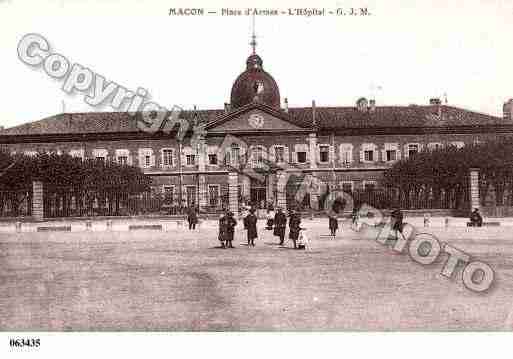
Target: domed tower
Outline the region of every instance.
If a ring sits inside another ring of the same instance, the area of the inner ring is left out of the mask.
[[[280,96],[278,87],[276,82],[270,74],[263,70],[263,62],[260,56],[255,53],[256,42],[254,33],[251,44],[253,48],[253,52],[248,58],[246,62],[246,70],[240,74],[233,84],[231,92],[231,108],[236,109],[252,102],[260,102],[272,107],[280,108]]]

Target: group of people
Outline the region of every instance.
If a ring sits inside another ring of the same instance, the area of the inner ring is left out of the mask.
[[[219,232],[218,237],[222,248],[233,248],[232,242],[234,238],[235,226],[238,224],[231,211],[227,211],[219,217]],[[273,235],[279,238],[279,245],[284,246],[287,223],[287,217],[281,208],[277,208],[276,214],[272,209],[268,210],[266,228],[268,230],[273,230]],[[292,242],[295,249],[305,249],[306,241],[306,236],[305,229],[301,227],[301,218],[298,212],[291,210],[288,221],[289,225],[289,238]],[[258,237],[258,230],[257,225],[258,219],[255,213],[256,209],[252,207],[243,214],[243,219],[244,229],[247,233],[247,247],[255,247],[255,241]]]

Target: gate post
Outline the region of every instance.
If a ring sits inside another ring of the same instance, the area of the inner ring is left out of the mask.
[[[229,203],[229,210],[236,215],[238,214],[239,205],[238,200],[239,200],[238,195],[238,174],[235,172],[229,172],[228,175],[228,181]]]
[[[278,171],[277,174],[277,179],[276,183],[277,189],[277,206],[282,208],[285,213],[287,212],[286,193],[287,174],[283,171]]]
[[[33,181],[32,196],[32,217],[36,220],[40,221],[43,220],[44,216],[43,205],[44,207],[43,200],[43,184],[41,181],[35,180],[37,181]]]
[[[471,168],[469,171],[469,185],[470,201],[471,211],[475,208],[480,209],[480,205],[479,184],[479,168]]]

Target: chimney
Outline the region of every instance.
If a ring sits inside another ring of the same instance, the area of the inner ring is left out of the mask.
[[[314,128],[317,124],[316,119],[316,105],[315,100],[312,100],[312,124]]]
[[[226,103],[225,101],[224,105],[224,109],[225,113],[231,112],[229,111],[231,110],[230,103]]]
[[[374,112],[376,107],[376,100],[374,99],[370,99],[369,104],[369,110],[370,112]]]
[[[288,100],[286,97],[284,100],[284,112],[288,113]]]
[[[440,99],[441,98],[431,98],[429,101],[430,105],[436,106],[436,107],[435,111],[433,111],[440,120],[442,116],[442,103]]]
[[[503,106],[503,119],[506,120],[513,120],[513,98],[505,102]]]

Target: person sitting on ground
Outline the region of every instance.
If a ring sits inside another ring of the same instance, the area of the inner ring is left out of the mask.
[[[274,236],[278,236],[280,238],[280,242],[279,245],[283,245],[284,243],[285,232],[287,219],[286,216],[281,207],[278,207],[277,212],[275,215],[274,222],[274,233],[273,231]]]
[[[479,227],[481,227],[483,223],[483,219],[480,213],[479,212],[478,208],[475,208],[473,212],[471,213],[470,218],[470,226]]]

